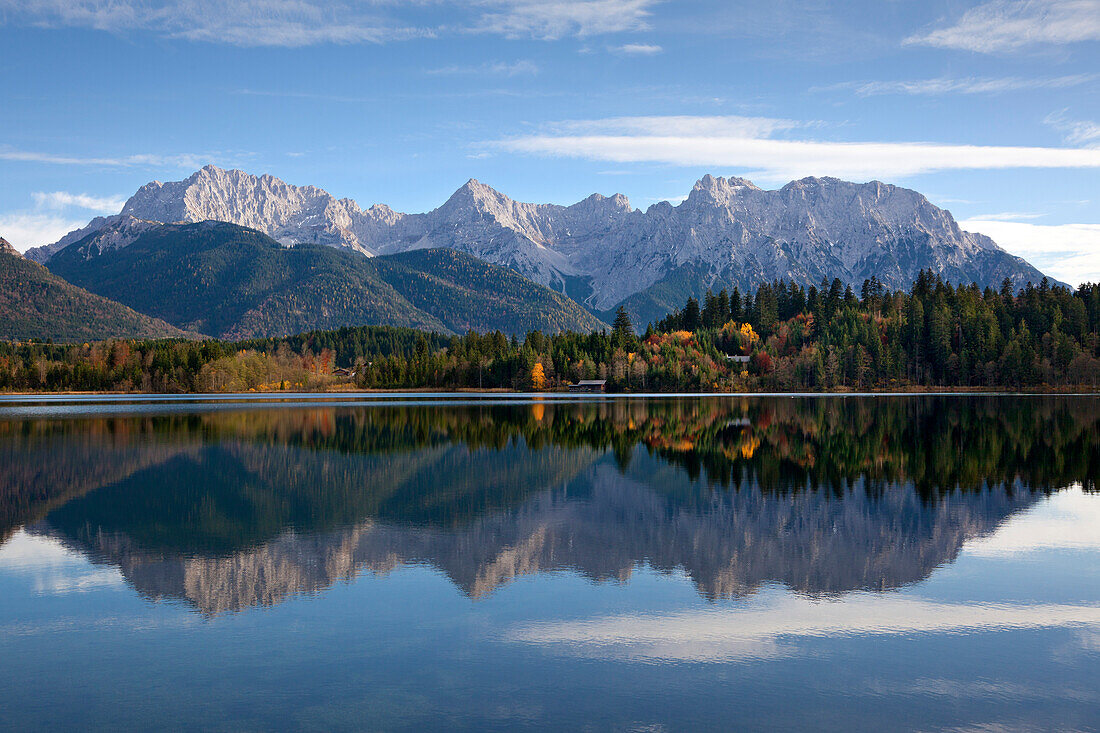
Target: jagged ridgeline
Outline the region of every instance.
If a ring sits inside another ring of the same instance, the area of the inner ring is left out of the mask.
[[[150,228],[173,222],[225,221],[259,230],[283,243],[318,244],[374,257],[427,248],[450,248],[509,269],[582,303],[593,312],[605,313],[624,303],[636,322],[645,323],[663,316],[690,296],[700,298],[706,290],[738,286],[745,290],[780,278],[808,286],[835,277],[855,286],[874,275],[890,289],[907,288],[924,268],[951,282],[996,287],[1007,277],[1017,288],[1044,276],[1026,261],[1007,253],[986,236],[962,231],[950,213],[935,206],[918,192],[874,181],[860,184],[829,178],[806,178],[769,192],[743,179],[706,176],[698,181],[682,204],[657,203],[646,210],[634,209],[624,195],[593,195],[571,206],[517,202],[479,181],[469,180],[438,208],[423,214],[400,213],[381,203],[364,209],[351,199],[339,199],[316,187],[290,185],[278,179],[207,166],[183,181],[147,183],[130,198],[119,215],[98,218],[52,244],[27,252],[35,261],[50,262],[57,253],[91,236],[97,249],[122,249]]]
[[[639,401],[592,404],[218,410],[186,416],[145,411],[135,416],[0,421],[4,466],[0,536],[23,524],[118,566],[133,585],[151,597],[182,597],[206,614],[242,608],[324,588],[365,569],[383,573],[402,563],[432,563],[475,598],[522,573],[569,568],[600,579],[625,578],[638,563],[688,571],[708,597],[746,593],[771,580],[814,594],[897,586],[926,577],[934,567],[952,560],[965,541],[988,532],[1047,493],[1079,483],[1091,491],[1100,472],[1100,408],[1095,401],[1058,397],[1020,399],[908,397],[884,399]],[[791,516],[801,517],[793,537]]]
[[[126,247],[111,247],[102,233],[93,233],[58,252],[48,263],[51,271],[84,288],[191,331],[221,338],[238,339],[300,333],[304,331],[373,324],[416,328],[447,334],[476,330],[522,333],[532,330],[555,332],[563,330],[589,331],[605,326],[597,318],[570,300],[510,271],[453,250],[424,250],[387,257],[370,258],[354,252],[313,244],[283,245],[260,232],[228,223],[206,222],[195,224],[144,227]]]

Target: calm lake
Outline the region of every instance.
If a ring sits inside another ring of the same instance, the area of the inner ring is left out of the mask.
[[[1100,730],[1100,397],[987,396],[546,398],[394,395],[363,397],[302,396],[263,402],[230,399],[6,398],[0,401],[0,730],[514,729],[664,731],[701,729]]]

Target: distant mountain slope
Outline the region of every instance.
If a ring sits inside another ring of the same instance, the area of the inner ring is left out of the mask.
[[[680,309],[689,297],[695,297],[700,303],[707,290],[712,290],[716,293],[724,288],[731,290],[738,285],[722,277],[713,275],[706,266],[698,264],[685,264],[673,270],[661,280],[643,290],[629,296],[620,304],[630,316],[633,324],[640,330],[647,324],[656,322],[669,313]],[[610,309],[602,314],[605,319],[614,319],[616,309]]]
[[[414,306],[438,314],[452,331],[461,333],[471,329],[513,332],[515,323],[527,324],[523,331],[536,330],[554,333],[562,330],[595,331],[608,326],[569,298],[541,286],[532,287],[533,282],[509,269],[496,266],[452,249],[430,249],[374,258],[374,263],[383,277]]]
[[[775,190],[763,190],[745,179],[702,177],[682,204],[659,203],[644,211],[632,208],[626,197],[594,195],[571,206],[517,202],[477,180],[467,182],[437,209],[424,214],[403,214],[381,204],[363,210],[351,199],[337,199],[319,188],[293,186],[274,178],[207,166],[183,181],[146,184],[133,195],[119,215],[98,219],[54,244],[27,253],[35,261],[46,261],[54,252],[96,231],[116,226],[116,239],[131,241],[148,222],[221,220],[254,227],[285,243],[317,243],[377,256],[428,248],[451,248],[508,268],[579,301],[594,311],[605,311],[657,285],[657,291],[632,302],[636,313],[661,313],[665,299],[678,304],[700,288],[683,286],[701,279],[704,287],[736,284],[747,290],[762,282],[782,278],[808,285],[835,278],[856,286],[873,275],[890,288],[908,288],[920,270],[930,269],[950,282],[999,286],[1005,277],[1019,286],[1044,276],[1025,261],[1003,251],[989,237],[962,231],[949,212],[938,208],[916,191],[876,182],[857,184],[830,178],[805,178]]]
[[[131,338],[184,336],[180,330],[160,320],[143,315],[125,306],[70,284],[38,264],[25,259],[4,240],[0,238],[0,340],[50,339],[57,341],[79,341],[100,339],[112,336]]]
[[[379,324],[411,327],[448,333],[476,329],[522,333],[536,328],[590,330],[604,325],[576,304],[516,274],[459,253],[418,252],[404,259],[370,258],[352,252],[316,245],[284,246],[258,231],[222,222],[143,226],[132,241],[116,237],[120,230],[132,231],[135,219],[125,218],[64,248],[49,260],[50,269],[68,280],[187,329],[222,338],[249,338],[347,326]]]

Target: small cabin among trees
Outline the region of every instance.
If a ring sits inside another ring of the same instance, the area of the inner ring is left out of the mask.
[[[606,380],[581,380],[576,383],[569,385],[569,391],[576,393],[602,393],[606,391]]]

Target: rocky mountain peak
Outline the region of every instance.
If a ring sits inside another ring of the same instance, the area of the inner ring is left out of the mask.
[[[747,193],[762,191],[755,184],[745,179],[736,177],[726,178],[707,174],[696,182],[686,201],[691,205],[714,205],[727,206],[733,198]]]
[[[605,196],[598,193],[594,193],[585,200],[608,208],[626,211],[633,211],[628,197],[620,193],[616,193],[610,196]]]
[[[146,232],[162,226],[161,222],[141,219],[125,214],[121,214],[110,218],[110,222],[102,228],[78,242],[74,243],[74,247],[84,259],[90,259],[106,252],[123,248],[130,245]]]
[[[6,239],[0,236],[0,254],[12,255],[18,257],[23,257]]]
[[[452,211],[456,209],[472,207],[481,212],[488,213],[510,206],[512,202],[510,198],[476,179],[469,179],[466,183],[454,192],[438,211]]]
[[[595,192],[585,199],[566,208],[571,211],[582,212],[592,215],[605,214],[615,216],[634,211],[629,200],[624,194],[616,193],[609,197]]]

